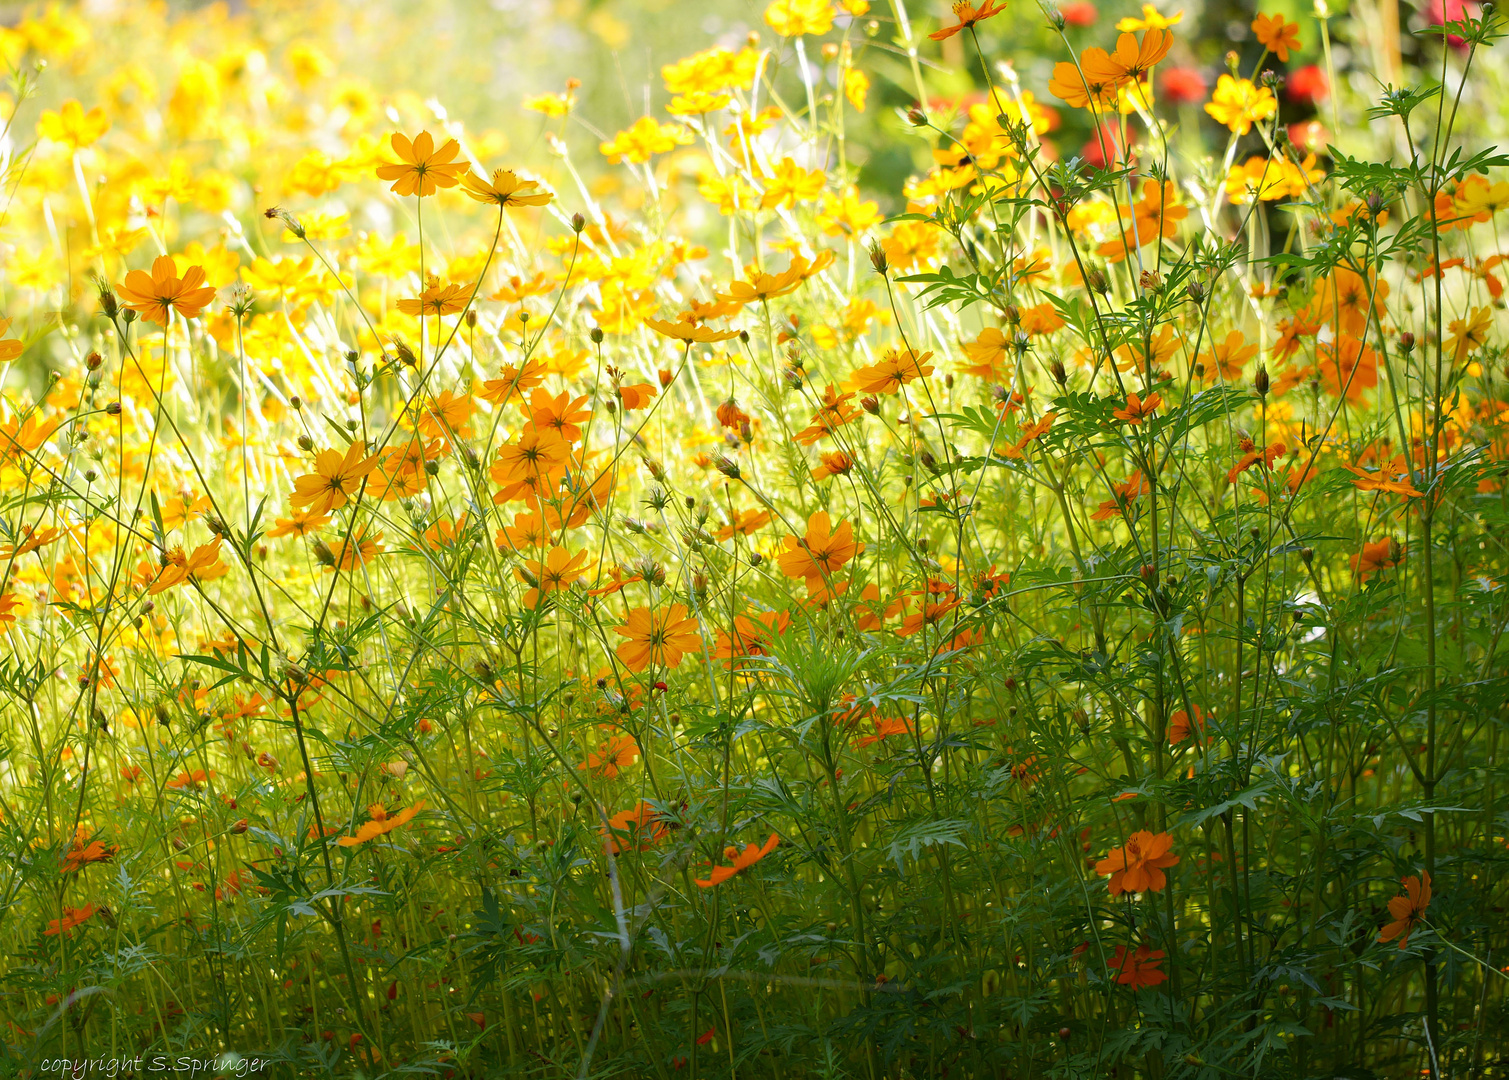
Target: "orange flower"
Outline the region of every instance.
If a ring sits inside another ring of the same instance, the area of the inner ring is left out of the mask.
[[[856,742],[856,747],[862,748],[883,740],[893,735],[913,733],[913,723],[907,718],[885,718],[875,717],[873,721],[876,733],[859,738]]]
[[[578,768],[588,770],[594,775],[610,780],[616,778],[622,770],[634,764],[642,754],[633,737],[623,736],[614,736],[606,741],[596,753],[589,754],[585,763]]]
[[[956,0],[952,7],[953,14],[959,20],[956,25],[943,28],[928,35],[933,40],[944,40],[957,34],[964,30],[973,28],[976,24],[1003,11],[1004,7],[997,5],[994,0],[986,0],[977,8],[967,0]]]
[[[529,401],[530,423],[543,430],[553,430],[569,444],[579,441],[583,434],[582,425],[590,420],[591,412],[586,394],[575,398],[567,391],[553,397],[545,390],[535,390]]]
[[[1388,909],[1393,921],[1383,927],[1377,940],[1385,943],[1398,937],[1400,950],[1406,947],[1410,935],[1423,920],[1432,896],[1430,875],[1422,872],[1420,877],[1411,876],[1401,879],[1407,895],[1394,897],[1388,901]]]
[[[852,525],[845,521],[833,530],[827,511],[817,511],[809,517],[806,537],[787,537],[784,542],[787,549],[778,556],[778,564],[783,574],[791,578],[801,577],[806,579],[809,589],[815,588],[864,550],[865,544],[854,541]]]
[[[1391,536],[1372,543],[1364,543],[1362,551],[1351,558],[1350,565],[1364,583],[1374,572],[1395,567],[1403,559],[1404,549]]]
[[[169,563],[163,567],[156,580],[147,591],[148,595],[155,595],[189,580],[200,581],[209,580],[226,575],[230,570],[220,559],[221,538],[217,537],[211,543],[199,546],[186,558],[180,550],[169,556]]]
[[[927,362],[933,354],[929,351],[918,356],[912,350],[889,350],[877,364],[856,369],[852,374],[845,388],[864,393],[893,393],[914,380],[931,374],[935,368]]]
[[[752,843],[747,845],[741,854],[735,847],[725,848],[724,856],[733,864],[728,866],[714,866],[708,879],[697,879],[695,883],[701,888],[711,888],[733,877],[762,859],[779,844],[778,834],[772,833],[766,843],[761,847]]]
[[[1271,15],[1258,14],[1251,27],[1260,43],[1275,55],[1280,62],[1288,62],[1291,50],[1297,50],[1300,46],[1298,34],[1299,27],[1297,23],[1287,23],[1282,15]]]
[[[738,330],[721,331],[683,319],[675,322],[650,318],[645,318],[644,324],[660,334],[687,343],[715,343],[729,340],[740,335]]]
[[[354,835],[340,837],[337,841],[338,845],[344,847],[354,847],[368,841],[387,834],[411,821],[426,804],[422,800],[391,815],[381,803],[374,803],[367,808],[370,820],[360,826]]]
[[[1135,393],[1129,393],[1125,408],[1113,411],[1113,416],[1134,425],[1139,425],[1153,413],[1162,403],[1161,395],[1156,393],[1150,394],[1144,401]]]
[[[606,838],[615,834],[626,833],[628,837],[623,841],[616,838],[611,840],[611,849],[614,854],[621,854],[628,850],[648,850],[652,844],[664,838],[670,830],[667,822],[649,802],[642,800],[635,809],[621,812],[608,819],[607,827],[599,832]]]
[[[1073,63],[1064,61],[1055,64],[1049,84],[1049,91],[1072,107],[1090,109],[1094,111],[1115,107],[1118,101],[1118,83],[1089,78],[1087,73]],[[1104,50],[1096,49],[1086,51],[1106,55]]]
[[[728,541],[736,535],[751,535],[772,520],[772,513],[767,510],[745,510],[739,512],[734,521],[720,529],[716,536],[719,541]]]
[[[315,472],[298,476],[295,481],[295,491],[290,498],[290,505],[296,510],[304,509],[313,514],[325,514],[344,507],[359,488],[364,478],[379,466],[380,459],[378,455],[365,456],[366,446],[361,440],[352,441],[345,454],[333,449],[322,451],[315,458]]]
[[[562,546],[554,546],[544,559],[526,560],[523,568],[516,568],[515,573],[520,580],[531,586],[522,599],[523,606],[532,610],[538,607],[542,600],[548,599],[552,594],[563,591],[583,576],[590,552],[582,551],[572,555]]]
[[[182,318],[197,318],[202,308],[215,300],[215,288],[205,285],[206,275],[202,266],[191,266],[179,278],[173,257],[164,255],[155,259],[151,271],[135,270],[128,273],[119,287],[119,293],[126,306],[148,321],[167,326],[171,312],[176,310]]]
[[[615,633],[628,639],[617,648],[616,653],[630,670],[637,673],[651,666],[678,667],[685,653],[698,649],[701,643],[697,619],[687,617],[686,607],[673,603],[668,609],[657,613],[646,607],[640,607],[628,613],[624,625],[613,628]]]
[[[1394,493],[1417,498],[1423,497],[1423,493],[1417,490],[1410,481],[1407,469],[1393,467],[1403,463],[1397,462],[1390,465],[1385,466],[1375,473],[1344,463],[1342,467],[1355,474],[1354,484],[1360,491],[1375,491],[1381,493]]]
[[[275,518],[274,526],[265,534],[270,538],[277,538],[290,535],[301,537],[316,531],[328,524],[330,520],[329,514],[319,514],[309,511],[298,511],[289,518]]]
[[[625,411],[634,411],[646,407],[650,401],[657,395],[657,390],[648,383],[615,387],[615,394]]]
[[[852,393],[840,393],[839,388],[829,383],[823,393],[819,409],[814,415],[808,427],[793,436],[798,443],[809,446],[840,428],[861,418],[864,414],[850,403],[856,395]]]
[[[76,872],[86,865],[93,863],[109,861],[120,849],[115,846],[108,846],[101,841],[89,839],[90,831],[87,826],[80,825],[76,830],[74,838],[68,850],[64,853],[60,872],[65,875]]]
[[[1125,510],[1132,502],[1146,494],[1149,489],[1140,471],[1133,474],[1125,483],[1113,486],[1113,498],[1099,504],[1097,512],[1092,515],[1092,520],[1106,520],[1113,517],[1125,516]]]
[[[452,283],[443,286],[436,284],[425,289],[418,298],[407,298],[398,300],[397,307],[400,312],[412,316],[442,316],[457,313],[466,307],[472,294],[472,285]]]
[[[1161,950],[1151,950],[1150,946],[1143,944],[1133,954],[1123,946],[1117,946],[1114,956],[1107,963],[1115,971],[1117,984],[1140,987],[1157,985],[1167,980],[1167,975],[1157,968],[1166,954]]]
[[[849,455],[840,451],[821,453],[821,464],[810,472],[814,481],[820,481],[835,476],[846,475],[851,472],[854,464]]]
[[[1175,711],[1170,718],[1167,734],[1169,745],[1178,746],[1190,737],[1192,730],[1199,735],[1204,735],[1208,716],[1204,709],[1198,705],[1193,705],[1194,721],[1192,726],[1189,714],[1184,710]]]
[[[1100,49],[1087,49],[1080,57],[1085,79],[1090,82],[1119,86],[1125,83],[1140,83],[1152,68],[1168,54],[1173,42],[1173,35],[1166,30],[1157,28],[1145,31],[1141,42],[1131,33],[1120,33],[1114,52],[1108,53]]]
[[[1172,837],[1167,832],[1156,834],[1143,830],[1133,834],[1123,847],[1113,850],[1095,866],[1097,874],[1110,876],[1109,888],[1111,895],[1160,891],[1167,885],[1163,869],[1177,864],[1180,860],[1179,856],[1171,854]]]
[[[715,658],[726,660],[728,668],[733,669],[740,667],[744,658],[769,655],[769,642],[775,637],[785,632],[790,623],[790,616],[784,612],[765,612],[752,615],[739,615],[734,618],[732,635],[719,629],[716,647],[713,654]]]
[[[502,504],[532,495],[537,497],[546,493],[546,480],[563,470],[569,457],[569,447],[557,431],[537,427],[531,423],[524,427],[515,441],[502,447],[488,474],[501,489],[493,496],[495,503]]]
[[[50,921],[48,927],[44,932],[44,936],[54,936],[65,933],[91,918],[99,910],[94,904],[90,903],[81,908],[64,907],[62,918]]]
[[[502,207],[537,206],[548,204],[554,197],[550,192],[530,190],[539,187],[538,181],[519,178],[512,170],[496,169],[488,180],[468,171],[463,182],[463,193],[477,201]]]
[[[436,149],[432,136],[425,130],[412,140],[400,133],[394,133],[389,140],[393,151],[401,159],[400,163],[384,163],[377,168],[376,175],[384,181],[393,181],[391,190],[401,196],[431,196],[441,187],[448,188],[456,186],[470,167],[468,163],[454,161],[460,150],[458,142],[452,138]]]

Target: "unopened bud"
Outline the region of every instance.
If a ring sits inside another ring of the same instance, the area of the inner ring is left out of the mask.
[[[1253,385],[1255,390],[1260,397],[1266,397],[1270,388],[1270,380],[1268,372],[1265,366],[1260,365],[1255,373]]]

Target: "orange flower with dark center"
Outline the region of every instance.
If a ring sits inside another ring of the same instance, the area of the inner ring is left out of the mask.
[[[1158,985],[1167,979],[1167,974],[1157,968],[1166,954],[1161,950],[1152,950],[1149,945],[1143,944],[1133,953],[1124,946],[1117,946],[1114,956],[1108,961],[1108,966],[1115,971],[1117,984],[1141,987]]]
[[[1156,834],[1143,830],[1133,834],[1123,847],[1113,850],[1095,866],[1097,874],[1110,876],[1109,888],[1111,895],[1161,891],[1166,885],[1166,877],[1163,870],[1180,862],[1179,856],[1171,854],[1172,838],[1168,832]]]
[[[1432,898],[1430,874],[1423,873],[1418,877],[1412,876],[1401,879],[1407,894],[1390,899],[1387,906],[1393,920],[1381,929],[1378,941],[1387,942],[1398,938],[1401,951],[1407,946],[1409,936],[1422,921]]]
[[[945,40],[967,29],[971,29],[978,23],[1003,11],[1004,7],[995,3],[995,0],[986,0],[977,8],[967,0],[958,0],[952,6],[953,13],[958,21],[955,25],[946,27],[932,33],[928,36],[933,40]]]
[[[325,514],[344,507],[359,489],[365,477],[379,466],[381,460],[378,455],[367,456],[364,442],[356,440],[342,453],[334,449],[322,451],[315,458],[315,472],[298,476],[295,481],[295,491],[290,498],[290,505],[296,510],[305,510],[314,514]]]
[[[779,555],[777,561],[782,573],[789,577],[806,579],[809,588],[815,588],[864,550],[865,544],[854,541],[852,525],[846,521],[833,528],[827,511],[817,511],[809,517],[807,534],[803,537],[787,537],[784,542],[786,550]]]
[[[1167,732],[1167,738],[1170,745],[1177,746],[1190,738],[1192,732],[1199,736],[1204,736],[1208,715],[1200,705],[1193,705],[1194,719],[1192,723],[1188,712],[1181,709],[1171,715]]]
[[[501,448],[489,474],[501,490],[494,495],[494,502],[501,504],[532,494],[543,494],[546,486],[542,481],[559,473],[565,466],[569,456],[569,448],[564,440],[556,431],[526,424],[516,440]]]
[[[524,607],[533,610],[554,594],[565,590],[584,575],[590,552],[582,551],[573,555],[561,546],[554,546],[544,559],[525,560],[523,568],[516,568],[515,572],[520,580],[531,586],[521,601]]]
[[[360,826],[354,835],[340,837],[337,841],[338,846],[353,847],[389,833],[411,821],[423,808],[425,804],[422,800],[393,814],[389,814],[385,807],[378,802],[368,806],[369,820]]]
[[[54,936],[66,933],[70,930],[86,921],[94,915],[98,909],[94,904],[90,903],[81,908],[63,907],[62,918],[50,921],[48,927],[44,932],[44,936]]]
[[[640,607],[628,613],[624,625],[613,628],[614,632],[628,639],[617,647],[616,653],[631,671],[638,673],[652,666],[676,668],[686,653],[697,650],[702,645],[697,620],[689,617],[686,608],[677,603],[664,610],[655,613],[647,607]]]
[[[641,752],[635,740],[627,736],[614,736],[606,741],[597,752],[589,754],[586,761],[578,768],[590,771],[594,775],[610,780],[616,778],[622,770],[631,766],[640,758]]]
[[[1114,411],[1113,416],[1135,426],[1140,424],[1162,405],[1162,396],[1156,393],[1148,395],[1146,399],[1141,399],[1137,393],[1129,393],[1126,402],[1125,407]]]
[[[1350,565],[1364,583],[1373,573],[1395,567],[1403,559],[1404,549],[1392,536],[1370,543],[1364,543],[1361,552],[1351,558]]]
[[[148,321],[166,326],[173,310],[185,319],[197,317],[203,307],[215,300],[215,288],[205,285],[206,275],[202,266],[191,266],[179,278],[173,257],[164,255],[155,259],[151,271],[135,270],[128,273],[118,289],[124,304]]]
[[[512,170],[496,169],[488,180],[468,172],[463,182],[463,193],[477,201],[502,207],[539,206],[549,203],[555,197],[549,192],[532,190],[539,187],[538,181],[520,178]]]
[[[784,612],[763,612],[752,615],[739,615],[734,617],[732,634],[719,630],[713,657],[727,661],[729,669],[740,667],[746,658],[768,656],[771,639],[784,633],[790,624],[790,615]]]
[[[1085,78],[1091,82],[1119,86],[1125,83],[1142,81],[1153,67],[1167,55],[1173,43],[1173,35],[1164,29],[1148,29],[1140,42],[1132,33],[1122,33],[1118,38],[1114,52],[1108,53],[1098,49],[1088,49],[1080,58]]]
[[[452,283],[443,286],[436,284],[425,289],[418,298],[399,299],[396,306],[401,313],[413,316],[426,316],[439,317],[462,311],[467,305],[472,294],[472,285]]]
[[[714,866],[708,879],[696,879],[696,884],[703,888],[711,888],[735,876],[762,859],[779,844],[778,834],[773,833],[762,847],[749,843],[741,854],[737,848],[731,846],[725,849],[724,857],[730,861],[731,865]]]
[[[1299,49],[1300,45],[1298,33],[1300,26],[1296,23],[1287,23],[1283,15],[1270,15],[1258,14],[1250,26],[1260,44],[1273,53],[1280,62],[1288,63],[1290,51]]]
[[[860,419],[864,414],[850,403],[856,397],[855,393],[840,393],[838,386],[830,384],[824,390],[818,412],[814,414],[809,426],[795,435],[795,440],[802,445],[812,445],[825,436],[830,435],[839,428]]]
[[[903,386],[917,379],[931,374],[935,368],[927,362],[933,354],[926,351],[919,356],[910,350],[889,350],[877,364],[855,369],[846,387],[862,393],[895,393]]]
[[[636,808],[613,815],[599,832],[606,838],[611,836],[611,851],[616,855],[631,850],[644,851],[667,835],[670,827],[666,820],[649,802],[641,800]],[[618,834],[627,834],[624,840],[617,839]]]
[[[89,840],[91,833],[87,826],[80,825],[76,830],[74,838],[68,850],[63,854],[60,872],[64,875],[75,872],[92,863],[109,861],[120,849],[115,846],[109,846],[98,840]]]
[[[452,138],[436,149],[432,136],[425,130],[411,140],[401,133],[394,133],[390,140],[393,151],[400,159],[400,163],[384,163],[375,172],[380,179],[393,182],[390,190],[401,196],[431,196],[441,187],[448,188],[456,186],[470,167],[468,163],[454,161],[460,151],[459,143]]]
[[[1127,508],[1136,500],[1147,494],[1149,488],[1140,471],[1133,474],[1126,482],[1113,487],[1113,498],[1099,504],[1097,512],[1092,515],[1092,520],[1106,520],[1113,517],[1124,516]]]

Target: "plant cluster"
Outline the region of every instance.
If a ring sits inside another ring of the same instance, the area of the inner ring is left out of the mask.
[[[287,39],[288,10],[167,12],[124,4],[109,33],[150,25],[181,46],[170,74],[138,62],[86,77],[102,26],[54,5],[0,32],[15,73],[6,106],[0,388],[0,924],[4,1066],[31,1076],[59,1057],[205,1053],[271,1059],[291,1075],[1163,1078],[1505,1075],[1509,810],[1498,807],[1506,687],[1509,431],[1500,216],[1509,206],[1508,157],[1481,143],[1496,111],[1492,8],[1437,5],[1372,101],[1338,78],[1339,44],[1362,20],[1255,11],[1217,70],[1201,63],[1180,13],[1147,6],[1106,33],[1085,1],[1040,11],[960,0],[944,17],[864,0],[773,0],[758,28],[662,67],[664,109],[591,137],[573,82],[523,103],[545,127],[534,169],[429,105],[342,73],[317,38]],[[1006,21],[1033,19],[1060,43],[1048,67],[1010,54]],[[915,167],[899,192],[864,183],[866,164],[891,152]]]

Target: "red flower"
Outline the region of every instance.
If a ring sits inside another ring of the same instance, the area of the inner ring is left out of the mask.
[[[1198,70],[1192,68],[1174,67],[1163,71],[1161,80],[1163,97],[1176,104],[1196,104],[1204,100],[1209,86],[1205,78]]]
[[[1324,72],[1319,66],[1311,64],[1290,73],[1287,78],[1285,91],[1288,98],[1296,103],[1313,104],[1325,100],[1329,95],[1329,84]]]
[[[1424,873],[1419,877],[1410,876],[1401,880],[1407,892],[1405,896],[1397,896],[1389,900],[1388,909],[1393,921],[1383,927],[1378,938],[1379,942],[1386,942],[1399,938],[1399,949],[1404,949],[1413,930],[1423,921],[1425,912],[1431,900],[1431,880],[1428,873]]]
[[[1092,25],[1097,19],[1098,11],[1094,4],[1086,0],[1074,0],[1074,2],[1064,4],[1059,10],[1068,25],[1083,27]]]

